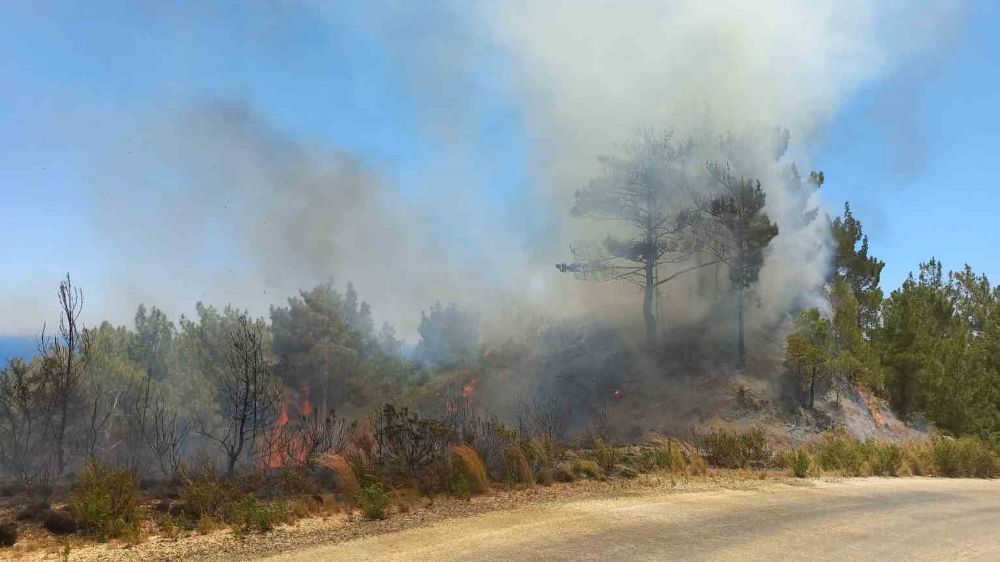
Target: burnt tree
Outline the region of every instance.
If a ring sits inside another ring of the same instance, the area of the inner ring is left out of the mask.
[[[218,420],[212,420],[199,412],[195,421],[195,429],[199,434],[216,443],[226,458],[227,474],[231,476],[241,458],[253,459],[258,440],[274,427],[279,412],[282,390],[279,382],[271,373],[271,366],[265,352],[265,327],[262,322],[251,319],[245,313],[240,315],[233,330],[224,368],[217,372],[212,383],[218,406]]]

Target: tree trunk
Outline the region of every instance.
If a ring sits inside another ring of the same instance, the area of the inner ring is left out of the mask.
[[[643,312],[645,323],[647,342],[651,345],[655,344],[656,336],[656,320],[652,310],[653,306],[654,293],[656,289],[654,275],[654,263],[647,259],[645,266],[645,284],[644,289]]]
[[[745,329],[744,328],[744,289],[741,284],[738,288],[738,344],[739,366],[741,369],[746,367]]]
[[[816,378],[817,372],[815,366],[812,370],[812,375],[810,381],[810,389],[809,408],[812,409],[814,408],[814,394]]]

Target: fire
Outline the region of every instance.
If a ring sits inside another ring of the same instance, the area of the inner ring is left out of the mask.
[[[471,398],[475,390],[476,381],[475,379],[463,386],[462,391],[463,397],[467,399]]]
[[[298,393],[286,391],[283,396],[280,409],[274,427],[264,441],[266,443],[278,444],[274,451],[269,451],[262,463],[266,468],[281,468],[285,463],[284,453],[287,453],[298,460],[304,460],[301,443],[297,443],[294,436],[286,436],[287,426],[292,418],[290,410],[295,414],[294,420],[303,420],[314,413],[314,408],[309,399],[309,385],[302,385]]]
[[[299,412],[302,416],[310,416],[313,412],[313,407],[309,398],[310,388],[307,384],[302,384],[299,392],[301,399],[300,404],[298,408]]]
[[[619,399],[623,397],[623,392],[619,389],[615,389],[612,394],[614,398]]]

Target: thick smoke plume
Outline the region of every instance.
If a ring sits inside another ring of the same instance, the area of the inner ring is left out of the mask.
[[[436,300],[454,301],[480,311],[488,334],[508,335],[536,315],[559,317],[593,314],[610,319],[638,320],[638,294],[621,285],[585,285],[555,271],[551,265],[566,258],[572,241],[603,236],[607,226],[569,217],[574,192],[600,171],[595,156],[612,153],[639,128],[670,129],[697,142],[699,160],[728,160],[741,173],[759,177],[768,194],[767,212],[782,230],[769,251],[757,292],[756,322],[775,323],[799,306],[819,301],[829,259],[826,220],[817,192],[798,176],[811,171],[810,150],[839,108],[868,81],[890,74],[897,65],[938,46],[925,37],[946,37],[961,15],[958,8],[888,2],[759,0],[751,2],[574,2],[434,3],[427,12],[384,1],[351,16],[351,24],[366,28],[405,72],[405,96],[427,120],[426,141],[440,157],[432,164],[437,173],[419,193],[401,191],[391,166],[362,154],[281,131],[260,108],[243,101],[203,101],[147,119],[113,157],[99,164],[89,178],[101,202],[99,222],[119,261],[112,278],[120,303],[104,307],[115,320],[125,321],[139,301],[158,304],[174,314],[189,311],[193,300],[234,303],[260,313],[300,288],[328,279],[355,283],[378,317],[393,322],[412,340],[420,311]],[[477,129],[473,83],[484,59],[501,68],[497,89],[518,107],[527,134],[530,191],[512,211],[492,211],[465,139]],[[673,318],[704,314],[689,286],[701,279],[694,276],[665,296]],[[345,13],[327,7],[300,5],[334,30]]]

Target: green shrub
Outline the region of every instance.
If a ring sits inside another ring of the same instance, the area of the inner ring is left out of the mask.
[[[504,464],[504,477],[506,482],[510,485],[531,487],[535,482],[535,478],[528,460],[528,459],[519,443],[512,443],[505,449]],[[552,483],[552,476],[551,472],[547,466],[541,465],[539,469],[539,479],[544,485],[548,485]]]
[[[935,437],[930,444],[936,472],[939,476],[952,477],[966,477],[993,478],[998,475],[998,469],[997,458],[987,445],[980,439],[973,437],[964,437],[957,439],[953,439],[945,437]]]
[[[824,433],[816,447],[816,458],[820,469],[839,473],[846,476],[866,476],[870,474],[871,468],[867,462],[865,453],[861,442],[855,439],[842,430],[835,430]]]
[[[282,502],[263,502],[252,494],[247,494],[229,507],[227,519],[236,535],[242,535],[255,532],[266,533],[285,518],[287,514],[286,505]]]
[[[766,467],[773,461],[773,451],[764,431],[759,426],[745,430],[738,430],[716,429],[701,439],[707,460],[711,465],[724,468],[739,468]]]
[[[366,518],[370,520],[381,520],[386,518],[391,501],[390,493],[386,489],[384,485],[376,478],[369,476],[365,478],[365,483],[360,492],[358,500],[361,507]]]
[[[212,463],[205,462],[194,472],[189,474],[187,470],[181,470],[182,485],[180,492],[180,499],[183,510],[191,519],[196,521],[206,517],[219,519],[224,515],[232,503],[239,495],[236,487],[232,482],[221,477]]]
[[[140,499],[138,475],[135,470],[114,468],[94,460],[88,463],[68,497],[68,509],[83,531],[101,541],[116,538],[134,542],[138,540],[142,513]]]
[[[611,445],[606,444],[602,439],[595,439],[593,444],[597,464],[606,471],[610,471],[614,467],[621,464],[623,455],[620,449]]]
[[[162,513],[156,520],[158,528],[163,536],[170,539],[176,539],[180,534],[182,526],[176,517],[168,513]]]
[[[572,470],[576,477],[581,478],[589,478],[599,480],[605,480],[607,477],[605,472],[595,461],[581,458],[573,461]]]
[[[904,464],[903,459],[902,449],[899,444],[894,443],[869,439],[862,444],[862,448],[872,475],[881,476],[899,476],[903,469]]]
[[[804,478],[808,476],[812,469],[813,460],[809,452],[803,449],[800,449],[792,454],[790,464],[791,471],[796,478]]]

